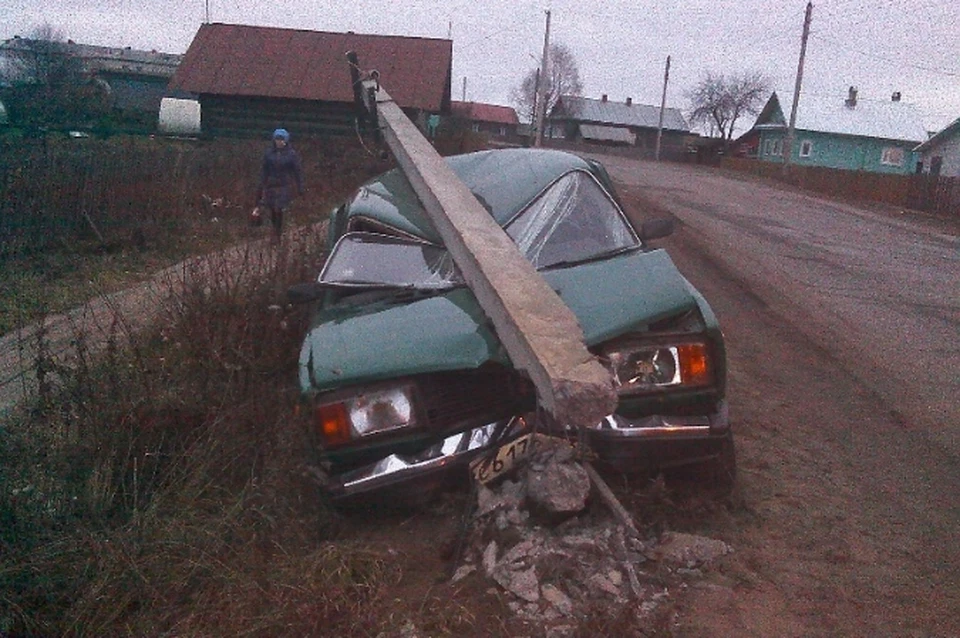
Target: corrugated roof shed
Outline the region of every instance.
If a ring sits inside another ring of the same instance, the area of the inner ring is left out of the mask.
[[[634,103],[628,104],[620,102],[606,101],[576,96],[562,96],[552,113],[562,113],[571,119],[592,123],[658,129],[660,111],[660,107]],[[690,128],[680,110],[675,108],[665,108],[664,113],[663,129],[689,132]]]
[[[605,141],[623,143],[632,145],[635,144],[636,136],[626,128],[600,125],[586,124],[581,124],[579,128],[582,136],[585,139],[597,141]]]
[[[228,24],[206,24],[201,26],[170,84],[170,88],[194,93],[227,96],[248,96],[344,102],[353,102],[353,95],[345,52],[352,50],[357,52],[361,66],[366,70],[378,69],[383,86],[400,106],[440,112],[449,94],[452,59],[452,44],[451,40],[392,36],[323,32]]]
[[[797,110],[796,129],[817,132],[895,140],[921,142],[927,138],[921,115],[916,106],[902,101],[865,99],[857,97],[855,106],[847,106],[843,96],[827,97],[817,95],[801,94]],[[775,118],[771,121],[757,123],[758,128],[784,127],[783,123],[777,123]],[[781,111],[780,118],[784,115]]]
[[[459,116],[472,121],[511,125],[519,124],[519,120],[516,112],[512,107],[508,107],[484,103],[452,101],[451,106],[453,113]]]

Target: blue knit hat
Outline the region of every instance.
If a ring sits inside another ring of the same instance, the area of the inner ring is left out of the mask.
[[[289,141],[290,135],[287,130],[282,128],[278,128],[273,132],[272,139],[281,139],[285,141]]]

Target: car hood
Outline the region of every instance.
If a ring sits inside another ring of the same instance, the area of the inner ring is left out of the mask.
[[[508,358],[472,293],[463,287],[440,295],[407,302],[379,303],[349,308],[337,307],[318,313],[302,347],[300,358],[300,384],[304,393],[424,373],[478,368],[486,362],[508,363]],[[588,346],[595,345],[644,325],[681,313],[698,305],[689,285],[663,250],[631,252],[607,259],[540,273],[579,319]]]

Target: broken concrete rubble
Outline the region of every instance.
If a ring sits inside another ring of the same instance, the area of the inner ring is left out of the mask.
[[[584,510],[591,488],[590,478],[581,464],[572,462],[572,457],[562,452],[560,450],[553,452],[545,462],[531,465],[527,473],[527,493],[530,505],[552,517],[566,517]]]
[[[573,603],[569,597],[562,591],[555,586],[550,584],[546,584],[542,586],[541,593],[544,599],[548,602],[563,616],[569,616],[573,614]]]
[[[492,577],[503,589],[528,602],[537,602],[541,596],[540,586],[535,567],[520,571],[515,571],[506,566],[501,566],[493,571]]]
[[[719,558],[726,555],[732,551],[729,545],[721,541],[683,533],[673,532],[666,532],[661,536],[659,545],[654,551],[654,555],[664,562],[691,570],[709,565]]]
[[[518,618],[543,628],[544,636],[572,636],[569,622],[582,620],[589,610],[602,606],[630,610],[638,624],[654,617],[657,609],[669,603],[671,588],[685,587],[685,581],[702,578],[705,569],[733,550],[723,541],[672,532],[642,538],[629,527],[611,520],[607,511],[600,507],[588,508],[589,489],[584,490],[580,479],[586,476],[574,454],[552,449],[535,454],[517,469],[515,477],[490,486],[478,485],[477,507],[464,555],[465,565],[478,565],[483,569],[456,572],[461,578],[482,575],[494,581],[508,596],[508,606]],[[566,516],[564,523],[553,525],[557,518],[529,515],[530,508],[543,509]],[[661,564],[671,569],[658,569]]]

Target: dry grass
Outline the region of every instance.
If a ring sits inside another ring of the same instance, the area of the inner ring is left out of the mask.
[[[322,260],[320,237],[309,235],[278,250],[250,250],[203,259],[183,273],[183,286],[172,285],[156,325],[131,336],[127,320],[119,316],[103,351],[77,326],[73,362],[63,366],[38,331],[36,402],[0,422],[0,636],[151,635],[394,635],[410,615],[450,636],[473,625],[469,598],[449,614],[408,608],[396,618],[382,598],[404,589],[402,568],[386,548],[335,538],[338,527],[304,468],[313,458],[303,429],[293,414],[297,400],[296,361],[306,316],[285,306],[281,295],[288,284],[313,278]],[[122,287],[179,258],[253,237],[247,218],[263,143],[245,141],[183,142],[122,139],[0,148],[0,293],[0,326],[3,330]],[[304,160],[308,194],[292,210],[291,226],[318,221],[361,180],[388,167],[341,141],[302,141],[296,145]]]
[[[201,254],[245,240],[258,233],[248,227],[247,216],[253,205],[264,143],[253,140],[186,141],[118,136],[109,140],[21,141],[14,145],[0,141],[0,335],[46,314],[75,306],[89,298],[125,287],[191,254]],[[303,140],[295,144],[303,158],[306,194],[293,205],[288,221],[293,226],[324,220],[332,206],[362,181],[388,166],[365,153],[355,140]]]
[[[135,337],[128,350],[119,346],[119,335],[99,357],[81,352],[70,369],[52,363],[37,404],[3,424],[0,434],[0,635],[315,635],[332,631],[340,635],[363,635],[370,616],[363,610],[393,571],[381,556],[346,542],[333,543],[324,535],[329,514],[303,470],[310,457],[305,434],[292,412],[296,402],[295,367],[305,317],[284,307],[281,295],[287,284],[313,277],[321,258],[322,236],[309,236],[289,249],[243,253],[238,261],[211,259],[185,275],[184,288],[172,289],[158,326]]]

